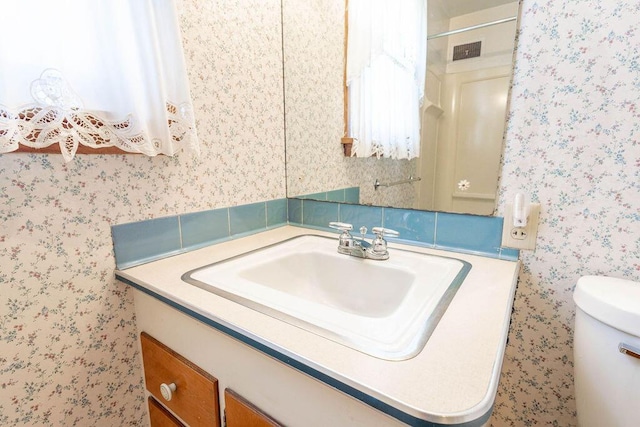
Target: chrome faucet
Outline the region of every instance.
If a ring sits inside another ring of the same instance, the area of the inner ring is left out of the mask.
[[[330,222],[329,226],[342,232],[339,237],[338,253],[367,259],[380,260],[385,260],[389,258],[387,243],[383,236],[399,236],[398,232],[393,230],[381,227],[373,227],[372,232],[376,235],[370,244],[365,239],[367,228],[363,226],[359,229],[361,236],[356,238],[349,233],[353,228],[352,224],[337,222]]]

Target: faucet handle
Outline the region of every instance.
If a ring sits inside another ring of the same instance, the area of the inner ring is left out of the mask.
[[[351,231],[353,229],[353,225],[351,224],[339,222],[330,222],[328,227],[335,229],[345,232]]]
[[[372,231],[377,236],[381,238],[385,236],[395,237],[399,237],[399,232],[396,231],[391,229],[380,227],[374,227],[373,226]]]
[[[353,229],[352,224],[345,223],[339,222],[330,222],[329,227],[339,230],[342,232],[339,237],[338,252],[344,254],[350,254],[352,247],[354,247],[355,243],[353,238],[349,232]]]
[[[373,241],[368,251],[371,257],[375,259],[384,260],[389,258],[389,254],[387,248],[387,243],[383,236],[392,236],[394,237],[399,236],[398,232],[394,230],[381,227],[375,227],[371,230],[376,236]]]

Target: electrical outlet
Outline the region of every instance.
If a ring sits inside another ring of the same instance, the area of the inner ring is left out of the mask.
[[[540,204],[536,203],[529,204],[529,214],[526,227],[514,227],[513,222],[513,204],[509,203],[505,205],[505,211],[502,238],[502,246],[512,248],[524,250],[534,250],[536,245],[537,232],[540,209]]]
[[[511,237],[516,240],[525,240],[527,236],[527,233],[524,228],[520,227],[516,227],[512,229],[510,233]]]

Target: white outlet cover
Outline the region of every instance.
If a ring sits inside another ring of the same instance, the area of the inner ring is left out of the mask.
[[[511,234],[513,227],[513,204],[507,203],[505,206],[505,210],[502,237],[502,246],[516,249],[527,250],[535,250],[536,244],[540,207],[540,203],[535,203],[529,204],[529,214],[526,227],[522,227],[527,234],[524,239],[514,239]]]

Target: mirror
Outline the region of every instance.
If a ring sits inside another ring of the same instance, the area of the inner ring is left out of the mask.
[[[318,0],[311,2],[282,0],[287,196],[395,207],[492,215],[495,209],[497,184],[503,141],[518,11],[518,2],[510,0],[428,0],[428,28],[427,75],[422,115],[421,155],[418,159],[402,160],[345,157],[340,142],[344,134],[345,90],[343,80],[345,57],[345,0]]]

